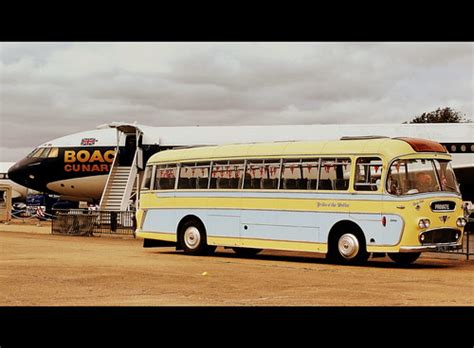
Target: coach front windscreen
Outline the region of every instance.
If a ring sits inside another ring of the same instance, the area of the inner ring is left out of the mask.
[[[453,169],[449,160],[431,159],[396,159],[390,166],[387,178],[387,190],[390,194],[397,195],[410,195],[419,193],[434,192],[441,192],[439,191],[460,193]]]

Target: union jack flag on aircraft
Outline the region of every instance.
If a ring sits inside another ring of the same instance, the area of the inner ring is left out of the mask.
[[[96,143],[97,139],[93,138],[83,138],[81,141],[81,145],[94,145]]]

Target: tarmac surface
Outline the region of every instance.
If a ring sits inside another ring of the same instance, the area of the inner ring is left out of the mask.
[[[141,240],[131,237],[81,237],[50,235],[50,224],[43,221],[39,227],[36,222],[22,223],[17,221],[8,225],[0,224],[0,306],[474,306],[474,262],[460,256],[426,253],[413,265],[406,267],[398,266],[387,257],[372,259],[364,266],[344,266],[327,263],[323,255],[267,250],[254,257],[246,258],[235,255],[232,250],[219,248],[213,256],[188,256],[172,247],[143,249]]]

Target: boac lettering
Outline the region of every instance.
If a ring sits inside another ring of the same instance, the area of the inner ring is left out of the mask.
[[[87,150],[81,150],[77,152],[73,150],[66,150],[64,153],[64,170],[67,172],[109,172],[110,167],[109,163],[112,163],[114,158],[115,152],[114,150],[108,150],[103,153],[99,150],[94,150],[92,153]]]

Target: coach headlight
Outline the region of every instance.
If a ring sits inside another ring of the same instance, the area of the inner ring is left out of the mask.
[[[428,219],[420,219],[418,223],[418,227],[421,229],[429,228],[430,226],[430,220]]]
[[[465,218],[461,217],[457,219],[456,223],[458,227],[465,227],[467,223],[467,220]]]

